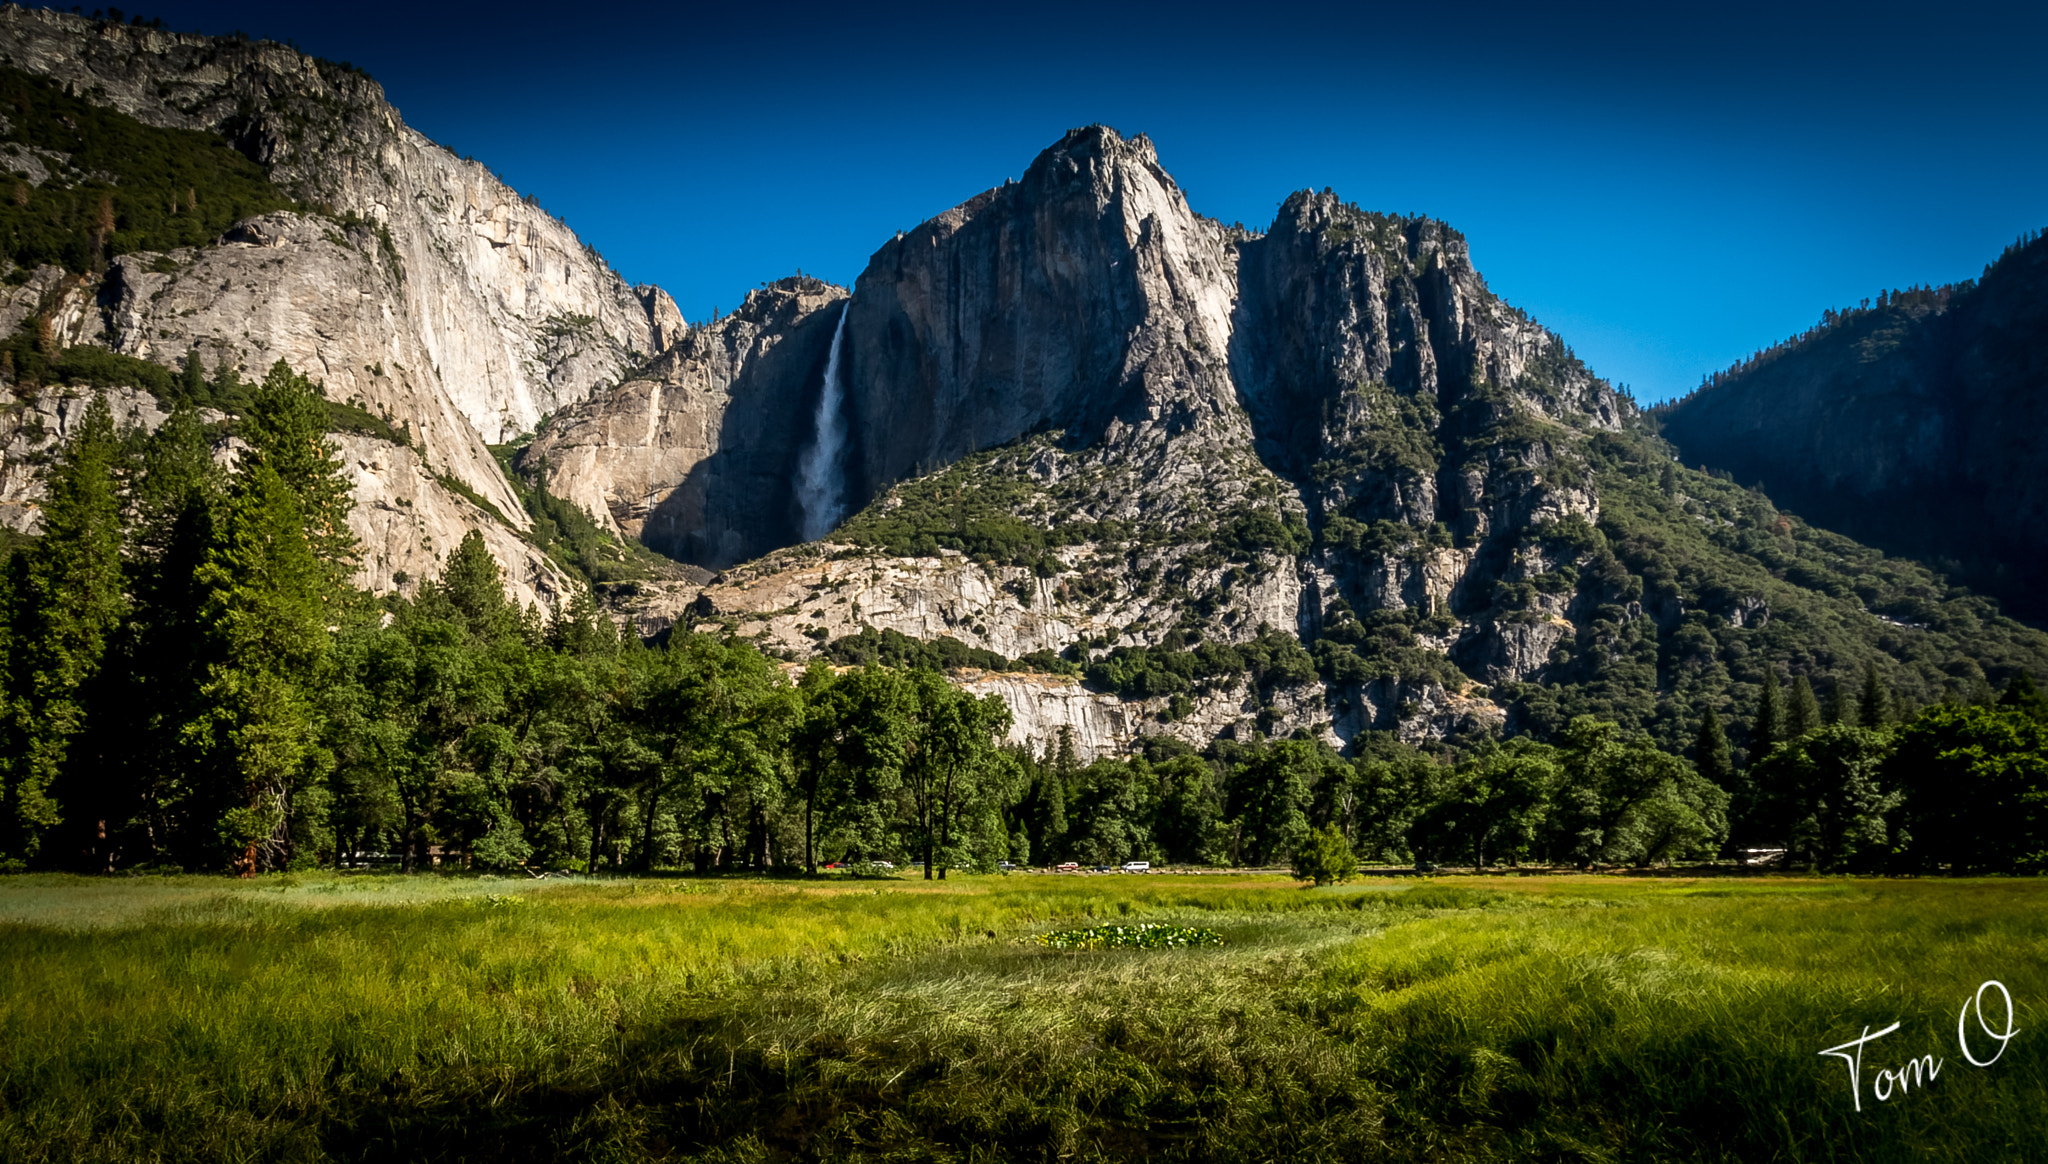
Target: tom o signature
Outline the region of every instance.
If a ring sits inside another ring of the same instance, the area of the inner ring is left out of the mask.
[[[2015,1004],[2008,989],[1998,980],[1986,980],[1963,1005],[1958,1020],[1956,1036],[1959,1054],[1972,1066],[1985,1069],[1997,1062],[2017,1033]],[[1907,1059],[1903,1065],[1878,1069],[1871,1078],[1870,1090],[1876,1100],[1884,1103],[1935,1082],[1946,1061],[1929,1054]],[[1866,1047],[1899,1030],[1902,1024],[1897,1021],[1873,1033],[1867,1025],[1858,1038],[1820,1052],[1820,1056],[1833,1056],[1843,1060],[1850,1075],[1855,1110],[1860,1113],[1864,1077],[1864,1055]],[[1989,1015],[1986,1006],[1987,992],[1997,992]],[[1988,1057],[1978,1058],[1979,1050],[1988,1052]]]

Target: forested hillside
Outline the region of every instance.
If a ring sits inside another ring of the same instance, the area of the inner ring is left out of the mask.
[[[1285,865],[1310,849],[1379,861],[1646,863],[1769,844],[1816,868],[2034,870],[2048,860],[2048,816],[2038,791],[2048,776],[2048,704],[2021,673],[2000,698],[1911,708],[1933,690],[1897,686],[1873,663],[1819,699],[1803,674],[1783,690],[1775,667],[1758,664],[1760,702],[1737,726],[1750,755],[1740,760],[1708,698],[1690,747],[1658,748],[1629,684],[1601,680],[1613,666],[1652,666],[1650,656],[1595,640],[1602,661],[1571,704],[1536,692],[1523,735],[1418,749],[1371,732],[1347,759],[1318,738],[1217,740],[1203,750],[1156,740],[1139,755],[1082,763],[1063,736],[1039,748],[1001,746],[1010,711],[924,667],[784,665],[734,637],[675,631],[654,644],[622,631],[583,593],[549,615],[508,602],[496,564],[473,534],[412,597],[373,598],[348,584],[359,547],[348,531],[349,492],[314,387],[281,364],[251,390],[241,433],[249,449],[228,472],[217,466],[189,404],[146,439],[119,434],[99,397],[51,471],[42,537],[10,558],[1,599],[5,720],[0,720],[0,858],[10,868],[267,870],[389,859],[485,869],[814,869],[822,862],[923,861],[928,871],[1062,860]],[[1124,654],[1093,676],[1104,684],[1184,682],[1167,658]],[[1683,571],[1686,555],[1635,526],[1614,527],[1621,555]],[[1802,540],[1765,520],[1759,536],[1789,538],[1784,569],[1798,569]],[[1262,666],[1283,671],[1302,648],[1281,637]],[[1799,635],[1796,603],[1776,616],[1818,652],[1829,640]]]
[[[1779,503],[1822,525],[1894,554],[1924,560],[1957,582],[1997,598],[2015,615],[2037,623],[2048,617],[2048,496],[2038,444],[2048,383],[2048,239],[2035,232],[2007,249],[1977,280],[1950,287],[1887,292],[1850,310],[1828,312],[1819,326],[1717,375],[1695,392],[1655,411],[1663,432],[1691,464],[1707,466],[1744,484],[1761,482]]]

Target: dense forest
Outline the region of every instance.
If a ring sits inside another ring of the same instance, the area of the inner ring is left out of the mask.
[[[41,536],[8,559],[0,601],[0,858],[6,868],[264,870],[394,859],[406,868],[807,871],[829,861],[920,860],[932,871],[1067,860],[1265,865],[1290,862],[1319,829],[1364,860],[1486,865],[1643,863],[1785,847],[1792,862],[1828,869],[2038,870],[2048,863],[2048,702],[2021,676],[1999,696],[1936,703],[1905,715],[1876,667],[1825,694],[1767,668],[1751,722],[1724,726],[1708,707],[1685,754],[1657,745],[1649,731],[1581,714],[1546,729],[1422,750],[1371,732],[1345,758],[1315,738],[1218,740],[1204,752],[1156,739],[1140,755],[1081,763],[1067,738],[1005,747],[1010,714],[997,697],[974,698],[885,641],[856,665],[785,663],[738,639],[676,631],[651,642],[621,631],[584,592],[552,614],[512,606],[480,538],[472,532],[410,598],[357,592],[349,488],[330,440],[333,415],[317,387],[281,363],[241,394],[240,459],[223,469],[192,405],[182,402],[156,434],[118,431],[103,398],[89,401],[75,438],[49,465]],[[1243,666],[1290,667],[1287,652],[1256,642],[1237,652]],[[1111,690],[1131,681],[1114,660],[1093,677]]]

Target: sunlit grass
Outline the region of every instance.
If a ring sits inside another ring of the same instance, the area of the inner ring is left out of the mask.
[[[945,883],[664,880],[578,882],[326,877],[285,882],[0,880],[0,1137],[0,1159],[636,1158],[1090,1159],[1149,1155],[1193,1159],[1965,1160],[2027,1158],[2048,1105],[2048,1060],[2031,1036],[2048,983],[2048,887],[2032,881],[1941,882],[1471,878],[1306,890],[1275,877],[967,877]],[[1931,1052],[1947,1063],[1925,1090],[1852,1110],[1845,1067],[1818,1051],[1896,1020],[1902,1030],[1870,1050],[1867,1072]],[[2021,1032],[1994,1068],[1970,1068],[1953,1049],[1957,1009],[1987,977],[2013,989]],[[1222,946],[1059,951],[1034,940],[1047,931],[1136,921],[1215,930]]]

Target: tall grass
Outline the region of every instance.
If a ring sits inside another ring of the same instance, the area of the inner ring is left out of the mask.
[[[2048,976],[2048,888],[2030,881],[1694,883],[1532,878],[1306,891],[1273,879],[1016,877],[943,883],[651,881],[576,884],[333,878],[300,883],[0,881],[0,1076],[0,1159],[931,1159],[1951,1160],[2032,1159],[2048,1103],[2048,1028],[2033,1034]],[[1050,950],[1028,939],[1077,920],[1136,918],[1216,929],[1224,946],[1166,950]],[[2012,988],[2021,1032],[1993,1068],[1971,1068],[1954,1049],[1957,1010],[1986,977]],[[1903,1028],[1866,1052],[1862,1113],[1853,1109],[1845,1067],[1817,1052],[1897,1020]],[[1946,1061],[1925,1089],[1876,1103],[1869,1076],[1925,1052]]]

